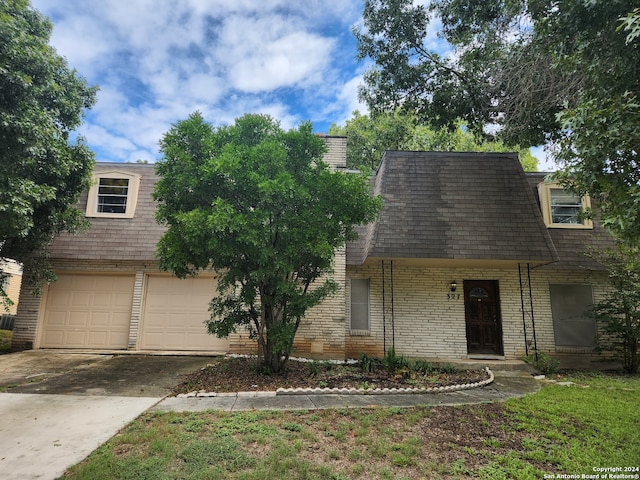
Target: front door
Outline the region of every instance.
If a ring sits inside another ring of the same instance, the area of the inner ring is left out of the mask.
[[[464,280],[465,313],[468,354],[494,354],[503,355],[502,331],[498,290],[498,282],[493,280]]]

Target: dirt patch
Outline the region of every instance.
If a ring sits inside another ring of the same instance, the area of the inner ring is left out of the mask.
[[[309,362],[289,361],[285,372],[278,375],[268,375],[258,372],[257,360],[249,358],[226,357],[217,359],[212,364],[190,374],[172,390],[174,394],[186,393],[195,391],[220,392],[259,391],[274,391],[280,388],[363,388],[367,389],[382,388],[424,388],[480,382],[487,379],[489,375],[483,370],[455,370],[450,368],[445,371],[432,371],[427,373],[405,372],[391,374],[382,368],[372,372],[364,372],[355,364],[334,364],[326,362]]]
[[[365,467],[356,475],[352,470],[350,478],[382,478],[379,473],[393,465],[402,475],[394,478],[419,479],[429,478],[448,479],[478,478],[477,471],[508,454],[523,457],[527,455],[526,439],[530,434],[515,428],[513,415],[502,403],[465,406],[409,409],[400,411],[393,415],[386,415],[378,421],[363,422],[364,412],[327,411],[319,413],[300,414],[294,419],[307,430],[307,436],[313,438],[300,453],[300,457],[316,463],[327,465],[338,471],[349,472],[355,458]],[[543,471],[553,470],[551,465],[542,461],[528,460],[531,465]],[[370,415],[377,415],[374,409]]]

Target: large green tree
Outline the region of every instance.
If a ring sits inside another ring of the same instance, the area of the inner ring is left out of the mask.
[[[162,160],[156,166],[161,178],[156,186],[154,195],[158,202],[157,220],[169,227],[157,246],[161,267],[183,277],[211,268],[215,270],[218,280],[217,293],[210,304],[211,319],[208,323],[209,332],[223,338],[244,325],[258,342],[260,362],[270,372],[281,372],[291,352],[295,335],[305,312],[336,290],[338,284],[330,277],[335,250],[357,236],[353,227],[373,221],[380,207],[380,200],[370,195],[369,182],[364,175],[332,171],[322,159],[326,149],[325,140],[313,134],[311,123],[305,123],[295,130],[283,131],[275,120],[263,115],[246,115],[237,119],[234,125],[214,128],[195,112],[189,118],[174,125],[161,141]]]
[[[489,140],[479,139],[468,130],[464,124],[460,123],[453,129],[443,127],[436,129],[419,122],[415,116],[397,111],[393,113],[379,113],[375,115],[362,115],[356,110],[352,118],[346,121],[344,126],[331,125],[328,133],[332,135],[342,135],[347,137],[347,166],[354,168],[364,167],[375,170],[386,150],[443,151],[511,152],[515,150],[519,152],[520,161],[526,171],[537,171],[537,159],[526,149],[509,146],[498,140]]]
[[[403,108],[433,125],[454,128],[458,119],[464,120],[475,133],[488,135],[491,131],[508,144],[519,144],[524,147],[546,143],[551,145],[563,170],[562,178],[579,193],[589,193],[599,201],[605,226],[625,241],[633,243],[640,239],[640,200],[638,163],[640,120],[640,52],[637,0],[434,0],[427,9],[410,0],[365,0],[363,29],[355,30],[360,57],[373,59],[374,65],[367,73],[361,95],[374,113]],[[441,34],[455,54],[443,58],[429,47],[428,27],[435,15],[442,20]]]
[[[55,236],[63,231],[73,231],[83,224],[81,212],[73,207],[79,195],[88,185],[94,157],[81,138],[71,139],[72,132],[80,125],[85,108],[90,108],[95,100],[96,88],[88,85],[49,44],[52,27],[50,21],[33,9],[27,0],[2,0],[0,4],[0,259],[11,258],[23,263],[26,278],[38,281],[50,280],[53,274],[47,260],[46,248]],[[0,287],[0,296],[7,297]]]

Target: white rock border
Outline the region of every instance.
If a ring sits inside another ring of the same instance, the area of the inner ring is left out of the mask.
[[[479,382],[437,387],[397,388],[377,388],[373,389],[355,388],[279,388],[275,391],[263,391],[228,393],[221,393],[201,391],[182,394],[178,394],[176,398],[211,397],[247,397],[251,398],[260,397],[271,397],[289,395],[317,395],[321,394],[348,395],[379,395],[402,394],[414,394],[443,393],[466,390],[482,387],[490,384],[494,381],[495,377],[492,371],[486,366],[485,371],[490,377]]]

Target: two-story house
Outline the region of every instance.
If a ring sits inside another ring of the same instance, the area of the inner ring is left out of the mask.
[[[588,245],[607,246],[612,241],[596,222],[582,220],[578,213],[590,200],[577,198],[545,180],[545,174],[525,174],[515,154],[419,152],[387,152],[372,180],[373,192],[383,196],[384,208],[377,222],[360,228],[361,237],[336,253],[334,272],[340,291],[307,314],[296,337],[295,355],[338,358],[356,357],[362,352],[380,356],[391,346],[404,355],[445,361],[464,358],[517,359],[535,348],[557,355],[577,355],[591,360],[596,332],[595,324],[582,315],[586,307],[605,292],[605,274],[582,253]],[[205,322],[216,282],[212,273],[182,280],[158,270],[155,247],[164,229],[154,221],[155,204],[150,194],[157,179],[153,165],[97,163],[93,187],[79,201],[93,227],[82,235],[60,235],[50,252],[59,279],[45,288],[42,297],[34,297],[28,284],[23,289],[14,331],[14,349],[46,348],[156,351],[251,352],[256,346],[244,331],[221,340],[206,333]],[[328,148],[325,160],[337,169],[346,164],[346,138],[326,137]]]

